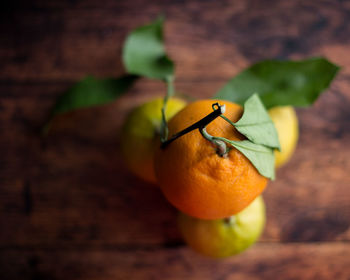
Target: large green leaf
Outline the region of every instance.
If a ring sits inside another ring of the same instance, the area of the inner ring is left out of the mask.
[[[244,112],[242,116],[234,125],[237,130],[244,135],[255,144],[261,144],[269,147],[274,148],[280,149],[280,146],[276,129],[264,106],[261,102],[257,94],[253,94],[244,104]]]
[[[137,76],[132,75],[128,75],[118,78],[107,78],[99,79],[89,76],[81,80],[59,97],[52,110],[48,121],[43,128],[43,133],[45,134],[50,130],[51,122],[56,115],[82,108],[105,104],[111,102],[124,93],[129,89],[137,78]]]
[[[52,111],[51,116],[54,117],[55,115],[81,108],[105,104],[113,101],[114,100],[130,88],[137,77],[132,75],[129,75],[118,78],[107,78],[99,79],[89,76],[83,79],[72,87],[59,97]]]
[[[217,93],[213,98],[228,100],[242,105],[252,94],[257,93],[261,99],[266,108],[277,106],[288,105],[304,107],[312,104],[324,90],[328,87],[340,68],[336,65],[323,58],[311,58],[306,60],[296,61],[288,61],[268,60],[256,63],[239,74],[232,79],[222,88]]]
[[[151,78],[161,79],[165,80],[173,76],[174,72],[174,63],[170,60],[166,54],[163,39],[163,18],[159,18],[151,24],[140,27],[136,29],[127,37],[123,50],[123,60],[125,67],[129,73],[144,76]]]

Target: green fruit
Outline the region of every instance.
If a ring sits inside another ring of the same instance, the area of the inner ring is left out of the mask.
[[[296,147],[298,139],[298,119],[295,111],[292,106],[279,106],[271,108],[268,112],[270,116],[276,127],[281,147],[281,151],[275,151],[275,165],[277,168],[281,166],[287,162],[291,157]]]
[[[128,115],[123,127],[122,133],[121,146],[124,159],[129,170],[138,177],[144,180],[152,183],[156,183],[154,168],[154,157],[155,145],[159,144],[160,130],[162,116],[161,111],[163,104],[163,98],[156,98],[137,107]],[[177,98],[172,98],[168,101],[165,115],[167,120],[173,116],[185,106],[186,102]]]
[[[221,258],[235,255],[243,251],[256,242],[263,230],[265,223],[265,207],[263,199],[260,195],[247,207],[237,214],[226,219],[210,220],[203,220],[196,218],[194,218],[182,213],[179,214],[178,221],[179,228],[186,243],[197,252],[203,255],[215,258]]]

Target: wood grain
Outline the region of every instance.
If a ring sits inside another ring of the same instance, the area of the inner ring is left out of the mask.
[[[350,81],[349,33],[350,4],[346,1],[274,1],[270,0],[176,1],[102,1],[25,1],[6,1],[0,13],[0,263],[0,279],[277,279],[349,279],[350,239]],[[231,77],[253,62],[267,58],[297,58],[321,55],[342,66],[342,71],[330,88],[310,109],[298,109],[300,124],[300,138],[297,150],[289,164],[279,170],[277,180],[270,183],[264,194],[267,208],[267,225],[259,244],[238,257],[222,261],[206,260],[185,248],[176,226],[176,210],[167,203],[158,189],[135,178],[126,170],[119,149],[120,128],[131,107],[164,93],[164,84],[148,80],[139,81],[128,94],[117,101],[101,107],[81,110],[56,118],[49,137],[41,138],[40,130],[55,100],[61,93],[86,74],[113,76],[123,73],[120,56],[123,39],[130,30],[154,18],[162,11],[166,16],[166,40],[168,49],[177,66],[177,91],[198,98],[209,98]]]
[[[294,279],[345,280],[349,279],[350,272],[348,264],[350,244],[339,243],[331,244],[325,243],[323,244],[283,244],[258,244],[242,255],[224,260],[213,260],[199,256],[188,249],[169,249],[157,248],[149,250],[126,250],[120,251],[112,249],[48,251],[44,250],[9,250],[3,251],[0,268],[3,272],[2,279],[63,279],[68,277],[73,280],[108,279],[122,280],[127,279],[189,279],[193,280],[220,279],[224,280],[235,279],[253,280],[272,279],[276,278],[290,280]]]
[[[169,51],[177,65],[177,76],[179,80],[226,80],[251,62],[268,58],[280,58],[325,55],[325,47],[336,46],[348,50],[350,28],[347,19],[350,9],[349,5],[345,2],[331,0],[319,2],[310,1],[303,3],[296,1],[221,1],[217,3],[206,1],[157,1],[151,5],[138,1],[108,1],[103,5],[96,5],[96,1],[79,1],[75,3],[55,1],[49,4],[44,1],[22,9],[15,7],[9,10],[3,10],[2,21],[0,32],[0,69],[1,79],[18,81],[76,80],[88,74],[105,75],[117,75],[123,71],[120,60],[120,53],[123,41],[130,30],[153,19],[160,13],[166,14],[166,40]],[[343,57],[334,61],[343,65]],[[334,54],[328,53],[331,60]]]

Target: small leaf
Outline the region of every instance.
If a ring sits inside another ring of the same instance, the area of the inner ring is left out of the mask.
[[[275,127],[265,108],[257,94],[253,94],[244,104],[244,112],[241,118],[234,125],[237,130],[244,135],[255,144],[261,144],[273,148],[280,149],[280,144],[278,139],[278,135]]]
[[[273,149],[257,144],[253,143],[249,140],[237,141],[226,140],[225,142],[229,142],[233,146],[249,159],[249,161],[253,164],[260,174],[264,176],[273,180],[275,179],[275,169],[274,164],[275,162]]]
[[[131,32],[127,38],[123,48],[123,60],[125,67],[129,73],[145,76],[151,78],[161,79],[164,80],[174,75],[174,63],[170,60],[166,54],[163,39],[163,18],[159,18],[151,24],[140,27]]]
[[[59,97],[51,112],[49,122],[57,115],[63,113],[71,111],[76,109],[105,104],[111,102],[124,93],[129,89],[137,78],[136,76],[130,75],[118,78],[109,78],[99,79],[89,76],[83,79]],[[49,123],[43,128],[47,131],[49,128]]]
[[[266,108],[270,108],[276,106],[289,105],[303,107],[310,106],[329,85],[340,68],[336,65],[323,58],[311,58],[306,60],[296,61],[288,61],[268,60],[256,63],[239,74],[232,79],[222,88],[217,93],[213,99],[219,99],[228,100],[242,105],[252,94],[257,93],[261,99]]]

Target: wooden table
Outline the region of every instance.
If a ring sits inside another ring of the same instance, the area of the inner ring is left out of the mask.
[[[344,1],[155,1],[138,0],[130,1],[50,1],[13,1],[1,10],[0,69],[0,279],[261,279],[350,279],[350,35],[350,1]],[[300,58],[321,55],[342,66],[342,71],[328,91],[309,109],[297,109],[300,120],[300,142],[290,163],[278,171],[278,179],[270,184],[264,195],[267,205],[267,225],[260,242],[239,256],[219,261],[201,257],[184,246],[175,225],[176,212],[164,199],[158,189],[135,178],[126,170],[119,152],[120,128],[126,113],[134,106],[165,91],[161,82],[142,80],[125,96],[111,104],[97,108],[87,109],[58,118],[49,137],[41,139],[39,130],[58,95],[85,75],[114,76],[124,73],[119,59],[122,42],[130,30],[153,19],[162,11],[167,15],[166,34],[167,47],[177,66],[177,90],[201,98],[209,97],[231,77],[253,62],[267,58]]]

